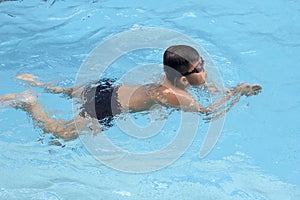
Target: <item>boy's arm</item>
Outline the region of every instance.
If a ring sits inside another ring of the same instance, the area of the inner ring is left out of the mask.
[[[198,101],[193,98],[193,96],[188,93],[184,91],[180,92],[175,92],[172,90],[168,89],[163,91],[164,96],[166,97],[166,101],[161,101],[159,102],[166,106],[176,107],[181,109],[185,111],[192,112],[208,113],[208,109],[198,103]]]
[[[248,83],[240,83],[235,87],[228,91],[226,95],[219,101],[215,103],[209,105],[207,108],[210,112],[206,114],[208,114],[216,112],[223,104],[230,100],[233,96],[235,97],[230,103],[230,107],[231,107],[236,103],[238,102],[241,96],[250,96],[255,95],[261,92],[262,88],[259,84],[254,84],[252,85]]]
[[[257,84],[251,85],[247,83],[241,83],[236,86],[236,87],[231,89],[222,99],[215,103],[213,103],[206,107],[198,103],[198,101],[193,98],[190,94],[186,93],[177,93],[166,91],[164,93],[168,100],[167,105],[170,106],[177,107],[185,111],[195,112],[199,112],[207,115],[215,113],[228,101],[233,97],[236,97],[230,102],[230,106],[232,106],[236,103],[237,103],[240,97],[244,95],[244,96],[248,96],[255,95],[261,92],[262,88],[261,86]]]

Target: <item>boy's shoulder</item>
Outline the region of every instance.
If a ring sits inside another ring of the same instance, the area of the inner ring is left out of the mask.
[[[154,101],[167,106],[172,106],[179,107],[183,104],[186,104],[187,100],[189,102],[194,99],[189,93],[184,90],[174,87],[168,87],[164,85],[157,85],[153,87],[152,88],[150,93],[152,99],[153,97]]]

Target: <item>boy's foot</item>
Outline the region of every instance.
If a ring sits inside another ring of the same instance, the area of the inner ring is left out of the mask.
[[[7,94],[3,96],[0,97],[0,107],[8,107],[8,106],[16,108],[26,109],[36,104],[37,103],[37,99],[36,98],[32,93],[32,91],[28,90],[25,91],[18,94]]]
[[[37,81],[36,82],[36,78],[38,78],[38,77],[31,74],[21,74],[17,76],[14,78],[19,79],[25,81],[29,83],[29,85],[36,86],[40,86],[43,84]]]

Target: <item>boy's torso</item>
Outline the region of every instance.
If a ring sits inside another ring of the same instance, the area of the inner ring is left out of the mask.
[[[118,101],[122,109],[129,110],[135,112],[146,110],[149,110],[153,105],[157,104],[161,104],[167,106],[173,106],[178,107],[180,106],[180,102],[179,98],[183,96],[186,98],[192,98],[192,96],[185,91],[180,89],[174,88],[169,88],[165,86],[161,85],[153,84],[146,84],[148,85],[136,86],[120,86],[117,91]]]

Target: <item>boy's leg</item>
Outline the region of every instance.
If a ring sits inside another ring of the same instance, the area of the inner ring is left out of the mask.
[[[65,140],[69,140],[73,139],[77,137],[79,132],[88,128],[87,126],[91,121],[88,119],[78,116],[73,120],[71,120],[66,122],[60,118],[58,121],[52,118],[48,117],[47,113],[42,105],[38,103],[36,99],[30,91],[25,91],[18,94],[8,94],[0,97],[0,103],[1,107],[3,106],[7,106],[15,108],[24,110],[25,111],[32,116],[33,121],[35,125],[42,129],[45,133],[52,133],[57,136]],[[93,131],[99,131],[98,129]],[[75,123],[76,120],[76,125]]]
[[[16,75],[16,79],[22,80],[27,82],[29,85],[34,86],[40,87],[51,93],[58,94],[64,94],[71,98],[81,97],[80,96],[84,88],[76,86],[75,87],[63,88],[60,86],[53,86],[53,83],[43,83],[36,80],[38,77],[31,74],[21,74],[17,76]]]
[[[26,110],[27,109],[31,106],[38,103],[35,97],[33,96],[32,91],[28,90],[25,91],[18,94],[7,94],[3,96],[0,97],[0,107],[13,107],[13,108]]]

